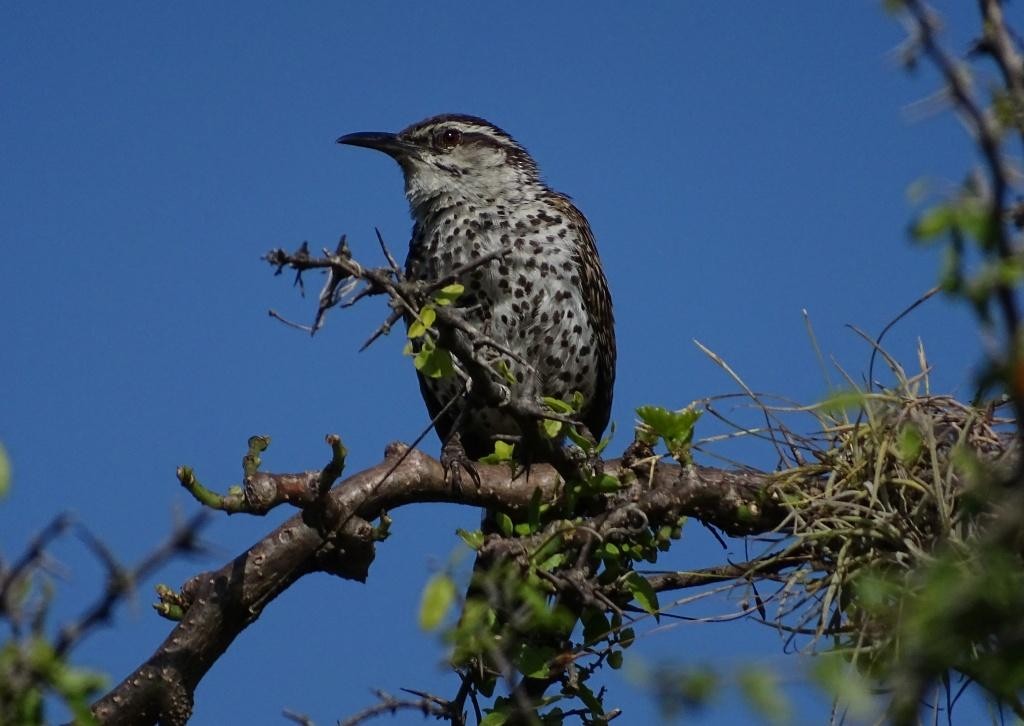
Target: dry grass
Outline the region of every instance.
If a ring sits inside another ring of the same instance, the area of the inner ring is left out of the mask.
[[[918,371],[911,376],[881,349],[876,348],[892,374],[892,387],[863,387],[843,372],[847,389],[819,404],[807,407],[770,405],[746,385],[717,355],[704,350],[738,382],[765,420],[765,426],[741,432],[772,440],[782,462],[772,494],[787,505],[790,514],[779,530],[787,535],[768,542],[763,561],[767,573],[777,558],[789,558],[797,564],[780,573],[755,578],[759,590],[774,582],[774,592],[757,592],[767,621],[787,635],[787,645],[808,653],[838,649],[866,667],[878,656],[889,657],[899,649],[891,622],[880,620],[855,597],[864,582],[899,581],[951,550],[967,549],[985,525],[986,517],[969,504],[971,490],[993,480],[993,473],[1015,461],[1011,420],[1000,418],[995,407],[980,408],[930,391],[927,359],[919,349]],[[801,416],[813,416],[815,433],[798,435],[788,423]]]

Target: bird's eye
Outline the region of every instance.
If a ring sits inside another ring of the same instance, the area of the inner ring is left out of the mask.
[[[462,132],[455,128],[446,128],[437,132],[435,138],[435,142],[439,149],[447,150],[457,146],[462,140]]]

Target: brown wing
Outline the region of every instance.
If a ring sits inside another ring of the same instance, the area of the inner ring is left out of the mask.
[[[562,212],[576,229],[580,244],[573,256],[580,272],[583,302],[590,323],[596,334],[598,346],[597,367],[597,378],[594,395],[584,408],[581,418],[593,436],[600,439],[609,421],[612,403],[616,366],[616,347],[612,301],[592,231],[586,218],[567,197],[552,191],[551,203]]]

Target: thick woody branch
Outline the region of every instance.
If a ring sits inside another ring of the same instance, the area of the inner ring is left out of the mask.
[[[182,587],[183,618],[151,657],[92,707],[99,721],[111,724],[184,723],[191,713],[193,692],[203,677],[234,640],[251,623],[259,617],[264,607],[300,577],[313,572],[322,572],[364,581],[373,557],[374,536],[369,521],[396,507],[421,502],[446,502],[493,509],[525,510],[538,486],[546,500],[556,500],[562,480],[549,465],[532,466],[529,476],[512,477],[507,467],[479,465],[480,485],[460,489],[445,481],[443,469],[435,459],[400,445],[391,445],[381,463],[349,477],[329,493],[342,526],[325,534],[297,514],[222,568],[196,576]],[[610,461],[606,468],[633,482],[627,491],[628,503],[604,513],[603,529],[625,523],[636,510],[651,520],[691,515],[734,535],[773,531],[784,522],[784,511],[772,498],[770,474],[642,462],[631,471],[620,471],[621,461]],[[316,492],[320,471],[287,476]]]

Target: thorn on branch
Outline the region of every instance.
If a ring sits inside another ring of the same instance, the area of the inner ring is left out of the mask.
[[[385,257],[391,269],[399,281],[403,280],[403,273],[396,260],[388,248],[383,238],[379,228],[375,227],[375,231],[378,242]]]

